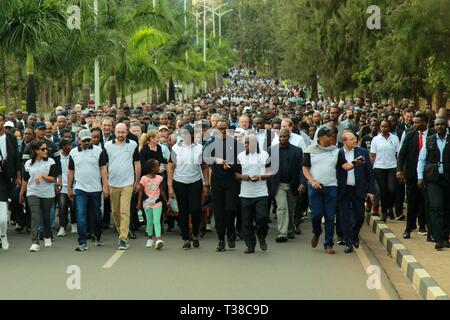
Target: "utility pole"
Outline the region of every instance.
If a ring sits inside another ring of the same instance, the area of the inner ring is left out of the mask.
[[[100,106],[101,102],[100,91],[100,81],[99,62],[97,58],[95,59],[94,68],[94,73],[95,93],[95,97],[94,102],[95,100],[94,108],[96,109]],[[93,6],[95,15],[95,24],[97,28],[98,7],[98,0],[94,0]]]
[[[230,12],[234,10],[232,9],[230,9],[226,11],[221,13],[219,9],[219,13],[216,13],[217,16],[218,14],[219,20],[219,45],[221,45],[222,41],[221,42],[222,35],[221,20],[223,15],[225,15],[225,14]]]

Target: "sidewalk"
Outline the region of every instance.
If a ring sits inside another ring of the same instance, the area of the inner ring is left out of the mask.
[[[450,295],[450,249],[445,249],[441,251],[434,250],[435,243],[429,242],[426,241],[427,237],[418,235],[418,230],[411,233],[411,239],[403,239],[403,233],[405,229],[406,221],[393,221],[388,219],[386,224],[400,241],[411,253],[423,267],[446,293]]]

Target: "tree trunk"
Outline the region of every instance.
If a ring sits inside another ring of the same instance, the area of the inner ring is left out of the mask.
[[[59,84],[58,80],[54,79],[53,82],[53,94],[54,92],[52,103],[52,107],[55,108],[58,106],[59,102]]]
[[[71,104],[72,104],[73,100],[73,81],[71,73],[66,76],[66,103]]]
[[[109,81],[110,88],[109,99],[111,106],[116,105],[117,107],[117,82],[115,72],[115,67],[112,67],[110,76]]]
[[[152,88],[151,97],[151,103],[158,103],[158,90],[156,85],[155,84]]]
[[[88,102],[90,99],[90,86],[89,75],[87,69],[86,67],[83,73],[82,95],[83,103],[83,108],[87,108]]]
[[[2,55],[3,57],[1,65],[2,71],[2,76],[4,91],[4,98],[6,109],[7,110],[9,110],[10,105],[9,100],[9,88],[7,76],[8,76],[7,66],[6,59],[7,59],[6,54],[3,53]]]
[[[122,80],[120,83],[120,88],[121,94],[120,105],[121,109],[126,102],[125,81]]]
[[[47,108],[46,95],[46,79],[43,79],[40,84],[40,89],[39,87],[40,95],[39,102],[42,109],[44,110]]]
[[[169,101],[167,102],[175,101],[176,99],[175,92],[175,88],[174,83],[172,77],[170,77],[169,84],[169,95],[168,99]]]
[[[312,86],[311,93],[311,99],[314,100],[318,98],[318,87],[317,74],[315,73],[314,72],[311,76],[311,88]]]
[[[20,63],[19,63],[16,81],[17,81],[17,101],[16,106],[17,108],[21,108],[22,106],[22,85],[23,81],[22,70]]]
[[[431,94],[426,96],[427,105],[432,106],[433,98],[433,97]],[[417,107],[419,107],[418,105]]]
[[[442,83],[441,82],[438,86],[437,92],[436,95],[436,105],[437,111],[441,108],[446,108],[447,100],[448,99],[445,95],[446,88],[444,84]]]
[[[26,104],[28,113],[36,113],[36,91],[35,87],[34,70],[34,59],[33,54],[29,49],[27,52],[27,60],[26,64],[27,72],[27,87]]]

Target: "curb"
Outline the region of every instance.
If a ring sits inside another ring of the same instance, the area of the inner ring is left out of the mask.
[[[376,235],[378,239],[386,248],[388,253],[402,270],[403,274],[411,281],[414,287],[421,297],[426,300],[449,300],[448,294],[443,291],[429,274],[418,262],[410,252],[395,235],[392,231],[379,217],[373,216],[369,216],[370,220],[368,218],[367,222],[372,232]]]

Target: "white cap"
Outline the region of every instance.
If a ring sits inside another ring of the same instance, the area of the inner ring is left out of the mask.
[[[4,125],[4,127],[9,127],[13,128],[14,127],[14,123],[11,121],[7,121]]]

